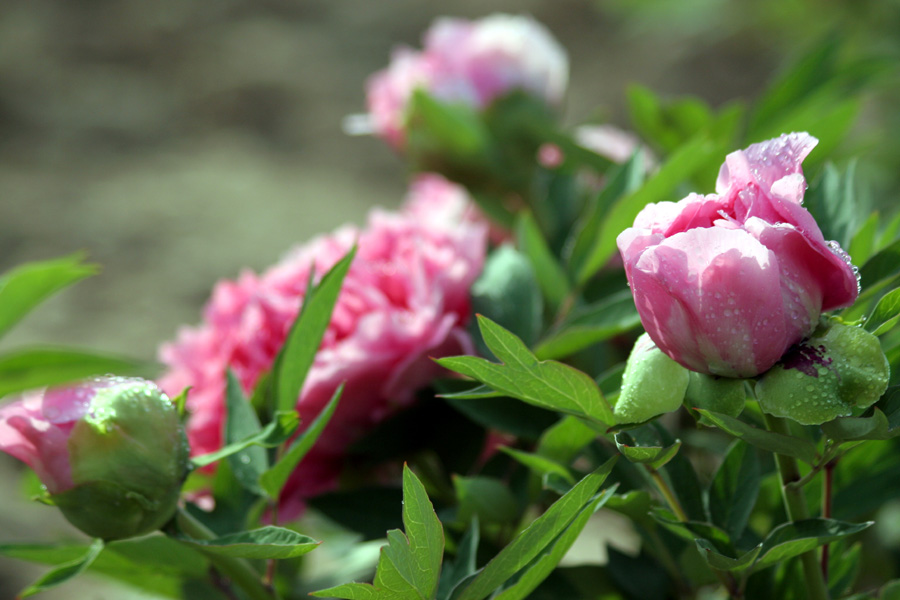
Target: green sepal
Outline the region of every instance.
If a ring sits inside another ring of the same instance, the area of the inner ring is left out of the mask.
[[[637,340],[628,359],[622,381],[622,388],[613,410],[617,423],[640,423],[662,414],[673,411],[680,407],[684,399],[689,383],[689,371],[659,350],[650,338],[645,332]]]

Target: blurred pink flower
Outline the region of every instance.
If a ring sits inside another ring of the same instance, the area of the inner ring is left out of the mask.
[[[439,100],[450,103],[462,103],[480,110],[485,108],[496,98],[512,90],[523,90],[552,105],[561,103],[568,81],[568,61],[565,51],[543,26],[529,17],[495,14],[477,21],[449,18],[438,18],[424,35],[424,49],[419,52],[406,47],[395,50],[388,68],[374,74],[367,83],[367,99],[369,112],[375,132],[397,148],[404,146],[406,109],[414,90],[420,87]]]
[[[805,133],[791,133],[729,154],[720,171],[715,194],[704,196],[693,194],[677,203],[665,202],[645,206],[631,227],[622,232],[617,240],[643,326],[660,349],[684,366],[698,372],[733,377],[751,377],[769,369],[789,347],[806,338],[816,326],[821,312],[851,305],[858,295],[858,281],[848,256],[835,242],[826,242],[813,217],[801,205],[806,185],[800,164],[818,141]]]
[[[347,226],[297,248],[260,276],[247,270],[236,280],[217,283],[200,327],[182,329],[176,342],[162,346],[159,357],[170,368],[161,381],[162,388],[176,394],[189,385],[188,407],[192,413],[187,428],[194,455],[220,448],[224,409],[224,372],[230,366],[248,394],[273,362],[302,303],[311,269],[318,279],[358,242],[358,252],[344,283],[334,313],[297,404],[304,425],[309,425],[323,408],[339,384],[346,381],[344,393],[332,421],[287,484],[282,499],[282,515],[296,514],[304,499],[334,487],[346,448],[395,410],[412,402],[414,392],[428,383],[438,372],[430,357],[473,352],[465,326],[469,318],[469,288],[482,269],[486,247],[487,225],[466,217],[468,200],[461,187],[423,179],[412,189],[405,208],[397,213],[373,209],[365,230]]]
[[[656,160],[650,150],[644,146],[636,135],[609,124],[601,125],[586,125],[578,127],[574,133],[575,140],[579,145],[607,158],[616,163],[625,163],[638,148],[642,150],[645,163],[645,170],[649,172],[656,169]]]

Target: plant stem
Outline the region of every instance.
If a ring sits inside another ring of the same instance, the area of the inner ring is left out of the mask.
[[[809,518],[809,513],[802,488],[791,484],[801,480],[799,466],[795,458],[778,454],[774,454],[782,485],[782,497],[788,517],[791,521],[797,521]],[[800,557],[803,568],[809,600],[828,600],[829,596],[828,589],[817,559],[815,549],[803,553]],[[785,435],[790,435],[787,423],[779,418],[764,413],[766,426],[771,431]]]
[[[832,510],[832,494],[833,472],[837,462],[836,458],[826,464],[824,470],[823,497],[823,518],[830,519]],[[827,582],[828,576],[829,548],[829,543],[823,544],[821,559],[821,570],[824,578]]]
[[[251,600],[273,600],[277,597],[274,592],[262,584],[259,574],[244,560],[207,552],[203,552],[213,565],[236,585],[241,588]],[[193,538],[200,540],[207,540],[214,539],[216,535],[181,507],[176,514],[176,521],[181,531]]]
[[[655,484],[680,522],[688,522],[689,518],[669,485],[656,469],[648,466],[644,465]],[[731,598],[738,600],[743,596],[733,574],[710,567],[723,586],[728,592]]]

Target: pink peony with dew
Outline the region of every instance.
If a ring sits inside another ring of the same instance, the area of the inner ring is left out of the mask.
[[[396,148],[402,148],[405,142],[405,127],[407,105],[415,89],[421,88],[440,101],[451,103],[463,103],[481,111],[497,98],[513,90],[522,90],[551,105],[558,105],[562,100],[568,83],[568,61],[565,51],[543,26],[529,17],[495,14],[477,21],[452,18],[438,18],[424,35],[423,51],[401,48],[396,50],[387,69],[374,74],[367,83],[367,104],[374,131]]]
[[[622,232],[617,240],[643,326],[659,348],[682,365],[697,372],[732,377],[751,377],[770,369],[791,346],[811,334],[822,312],[851,305],[859,294],[856,272],[845,252],[834,242],[827,242],[811,214],[801,205],[806,184],[800,165],[818,141],[806,133],[791,133],[729,154],[719,173],[715,194],[704,196],[692,194],[680,201],[647,205],[635,219],[634,226]]]
[[[176,342],[162,346],[159,357],[168,367],[160,386],[174,394],[190,385],[188,434],[194,454],[203,454],[221,447],[224,412],[224,372],[230,367],[249,394],[263,373],[269,370],[302,303],[311,271],[317,280],[358,242],[358,251],[345,280],[330,323],[296,405],[304,425],[309,425],[325,406],[340,383],[346,382],[343,396],[329,425],[286,485],[282,498],[282,514],[289,517],[302,507],[302,499],[334,488],[347,447],[392,413],[412,402],[414,392],[426,385],[438,372],[431,358],[474,351],[465,327],[470,317],[469,288],[481,271],[486,251],[487,225],[467,220],[458,203],[466,199],[461,187],[431,183],[413,188],[406,208],[398,212],[372,210],[365,230],[347,226],[291,251],[278,263],[260,275],[246,271],[236,280],[217,283],[200,326],[182,329]],[[440,208],[430,214],[422,211],[431,201]]]

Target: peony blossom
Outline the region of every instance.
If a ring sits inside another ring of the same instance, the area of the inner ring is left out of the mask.
[[[729,154],[720,170],[714,194],[704,196],[692,194],[677,203],[663,202],[646,206],[635,219],[634,226],[622,232],[617,240],[643,326],[660,349],[685,367],[698,372],[731,377],[751,377],[770,369],[790,347],[812,334],[822,312],[853,304],[859,292],[855,269],[837,243],[826,242],[812,215],[801,205],[806,185],[800,164],[818,141],[806,133],[791,133]]]
[[[437,372],[431,357],[473,352],[465,327],[469,317],[469,288],[481,270],[486,250],[487,225],[465,219],[468,201],[462,189],[441,179],[419,184],[411,193],[406,208],[399,213],[372,210],[365,230],[347,226],[295,249],[261,275],[246,270],[237,280],[218,283],[205,310],[203,325],[182,329],[176,342],[162,346],[159,357],[170,368],[161,381],[161,387],[174,394],[191,385],[187,406],[191,412],[187,432],[195,455],[213,451],[222,445],[225,370],[231,368],[248,394],[262,375],[270,369],[302,304],[310,274],[320,277],[358,243],[358,252],[346,277],[330,323],[296,405],[304,425],[311,424],[343,381],[347,383],[333,419],[287,483],[282,499],[282,515],[296,514],[303,499],[334,487],[347,447],[389,415],[412,401],[414,392],[427,384]]]
[[[54,503],[75,526],[92,536],[113,539],[135,536],[155,530],[171,517],[175,509],[181,486],[188,472],[188,450],[184,432],[174,405],[152,382],[133,378],[101,377],[64,387],[35,390],[0,408],[0,449],[29,465],[42,481]]]
[[[496,14],[477,21],[440,17],[425,33],[423,51],[402,48],[395,50],[388,68],[373,75],[367,85],[368,109],[374,131],[398,149],[404,145],[407,106],[415,89],[421,88],[440,101],[465,104],[480,110],[485,108],[495,99],[512,90],[522,90],[553,106],[560,103],[567,87],[568,75],[568,61],[565,51],[544,27],[529,17]]]

